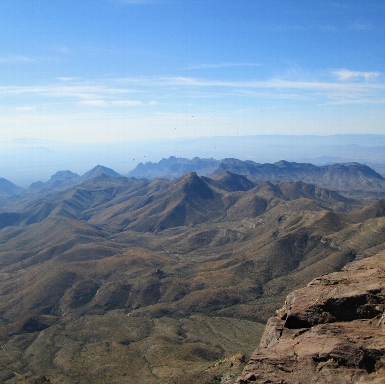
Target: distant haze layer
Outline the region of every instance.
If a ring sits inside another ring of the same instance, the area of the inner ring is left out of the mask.
[[[36,181],[46,181],[59,170],[70,170],[77,173],[82,174],[98,164],[112,168],[121,174],[125,174],[136,167],[138,163],[155,162],[170,156],[193,158],[198,157],[221,159],[231,157],[263,163],[284,160],[303,162],[309,162],[318,165],[340,162],[357,161],[369,165],[384,175],[385,161],[383,157],[385,146],[385,135],[337,135],[327,136],[261,135],[259,136],[237,136],[205,137],[190,139],[154,140],[105,143],[75,143],[55,141],[21,139],[4,142],[0,142],[0,176],[9,180],[18,185],[25,187]]]

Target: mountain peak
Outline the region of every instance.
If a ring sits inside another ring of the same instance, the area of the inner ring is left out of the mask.
[[[59,171],[55,173],[55,174],[51,176],[50,181],[54,181],[61,180],[59,181],[66,180],[74,179],[78,177],[79,177],[79,175],[68,170],[63,170],[65,171]]]
[[[99,176],[103,174],[107,175],[108,176],[116,178],[116,177],[120,177],[121,175],[112,169],[101,165],[98,165],[93,168],[80,177],[82,181]]]
[[[180,180],[180,184],[183,190],[187,196],[192,197],[199,197],[205,199],[213,199],[213,192],[205,182],[198,176],[196,172],[191,172],[183,176]]]

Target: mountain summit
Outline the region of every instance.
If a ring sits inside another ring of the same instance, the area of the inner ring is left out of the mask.
[[[120,177],[121,175],[112,169],[101,165],[98,165],[93,168],[81,176],[80,179],[81,182],[101,175],[104,174],[111,177]]]

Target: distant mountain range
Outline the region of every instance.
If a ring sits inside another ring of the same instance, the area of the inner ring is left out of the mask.
[[[236,159],[225,159],[220,161],[212,159],[199,159],[195,158],[191,160],[183,158],[170,157],[169,159],[163,159],[157,163],[148,162],[144,164],[140,163],[134,170],[128,173],[129,176],[140,178],[148,178],[152,179],[157,177],[174,178],[180,177],[188,171],[196,171],[199,175],[208,176],[219,174],[226,171],[245,176],[250,180],[254,182],[271,181],[286,181],[290,182],[299,180],[317,185],[342,191],[348,191],[360,189],[367,189],[379,191],[383,189],[385,179],[378,173],[366,165],[355,163],[337,164],[321,166],[316,166],[309,163],[300,163],[284,161],[280,161],[273,164],[261,164],[248,160],[244,161]]]
[[[210,158],[218,159],[231,158],[246,160],[248,159],[258,163],[274,163],[282,159],[294,162],[321,165],[356,162],[368,165],[375,170],[385,176],[385,162],[383,154],[385,149],[385,135],[336,135],[326,136],[306,135],[302,136],[294,135],[264,135],[242,136],[231,136],[203,137],[184,139],[172,139],[122,142],[92,143],[71,143],[58,141],[22,139],[8,142],[0,140],[0,176],[5,178],[25,188],[37,180],[47,181],[57,170],[68,169],[81,175],[98,164],[102,164],[113,169],[121,174],[125,174],[135,168],[139,162],[156,162],[171,155],[181,158],[192,159],[197,156],[201,159]],[[197,169],[188,169],[184,173],[195,170],[199,175],[205,175]],[[155,173],[153,177],[165,177]]]
[[[178,178],[187,173],[193,171],[200,175],[208,176],[214,173],[217,169],[221,162],[219,160],[200,158],[196,157],[192,159],[183,158],[172,156],[167,159],[164,158],[157,163],[152,162],[140,163],[131,171],[127,175],[132,177],[141,178],[147,178],[151,179],[158,178],[164,178],[173,179]]]
[[[140,179],[155,179],[159,178],[176,179],[190,172],[195,172],[199,175],[212,178],[211,183],[215,183],[215,176],[227,172],[246,177],[248,181],[242,180],[245,185],[251,182],[255,185],[264,181],[276,182],[285,181],[289,182],[300,181],[335,190],[353,197],[356,190],[362,198],[362,192],[369,196],[374,194],[378,197],[385,196],[385,178],[366,165],[355,163],[337,163],[332,165],[318,166],[312,164],[281,161],[274,163],[259,164],[249,160],[244,161],[230,158],[221,160],[193,158],[194,159],[178,158],[173,156],[167,159],[163,159],[157,163],[150,162],[138,164],[136,168],[126,175],[122,175],[110,168],[98,165],[81,176],[68,170],[56,172],[47,182],[34,182],[29,188],[24,190],[5,179],[0,179],[0,197],[8,197],[23,192],[22,195],[39,194],[45,194],[57,190],[65,189],[104,174],[113,178],[124,177],[134,177]]]

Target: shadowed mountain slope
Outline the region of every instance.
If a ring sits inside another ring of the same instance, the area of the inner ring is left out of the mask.
[[[115,178],[102,174],[99,176],[88,180],[71,188],[65,190],[53,191],[47,195],[27,195],[18,201],[10,202],[6,212],[0,213],[0,227],[19,224],[30,224],[39,222],[52,215],[58,215],[74,219],[87,220],[91,217],[94,211],[102,210],[110,206],[116,206],[122,201],[128,200],[133,196],[143,196],[158,189],[166,181],[158,180],[153,181],[130,179],[121,177]]]
[[[255,184],[249,180],[244,176],[232,173],[228,171],[226,171],[218,175],[215,175],[210,178],[201,177],[203,180],[209,184],[219,189],[229,192],[242,191],[246,191],[255,187]]]
[[[383,217],[385,216],[385,200],[381,199],[366,207],[360,210],[349,215],[350,219],[356,222],[361,222],[372,218]]]
[[[4,178],[0,178],[0,198],[5,197],[6,197],[19,193],[23,191],[23,188],[19,187],[8,180]]]

